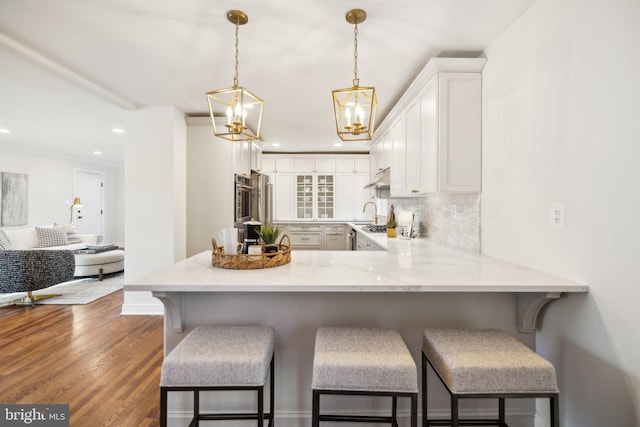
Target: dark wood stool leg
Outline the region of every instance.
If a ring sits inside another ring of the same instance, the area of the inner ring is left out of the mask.
[[[499,398],[499,417],[500,427],[504,427],[506,425],[505,420],[505,399],[503,398]]]
[[[258,396],[258,409],[257,426],[259,427],[263,427],[264,425],[264,396],[263,387],[259,387],[257,391]]]
[[[427,367],[428,369],[427,359],[424,353],[422,353],[422,373],[421,377],[422,387],[422,423],[424,427],[428,427],[429,425],[427,413]]]
[[[275,389],[274,382],[275,384],[274,360],[275,356],[272,356],[270,367],[270,410],[271,416],[269,420],[269,427],[273,426],[275,421],[275,410],[274,403]]]

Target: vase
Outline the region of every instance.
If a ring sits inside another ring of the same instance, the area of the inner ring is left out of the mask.
[[[387,233],[387,237],[391,238],[395,238],[397,235],[396,228],[387,228],[386,233]]]

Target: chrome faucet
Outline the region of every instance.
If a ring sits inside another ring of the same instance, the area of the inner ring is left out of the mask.
[[[372,204],[374,207],[374,224],[378,224],[377,206],[374,202],[368,201],[370,202],[366,202],[363,207],[363,213],[364,213],[367,206],[367,205]]]

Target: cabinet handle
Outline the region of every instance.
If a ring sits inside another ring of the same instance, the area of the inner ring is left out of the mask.
[[[419,193],[419,190],[414,189],[410,191],[412,192],[410,193]]]
[[[304,241],[307,240],[311,240],[308,238],[304,237],[300,239]]]

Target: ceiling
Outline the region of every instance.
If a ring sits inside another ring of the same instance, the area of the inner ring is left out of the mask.
[[[536,0],[362,0],[358,2],[335,0],[288,0],[253,2],[245,1],[165,0],[0,0],[0,129],[8,129],[11,133],[0,133],[0,146],[77,158],[99,163],[123,165],[125,137],[111,130],[124,126],[126,113],[139,108],[172,105],[189,115],[208,115],[205,92],[233,85],[234,26],[226,20],[226,10],[239,9],[249,14],[249,22],[239,30],[239,83],[265,100],[262,131],[266,151],[367,151],[367,143],[347,143],[338,148],[330,91],[351,86],[353,75],[353,26],[346,22],[345,13],[352,8],[366,9],[368,19],[359,26],[358,68],[361,86],[375,86],[379,102],[377,123],[381,122],[431,56],[477,56]]]

